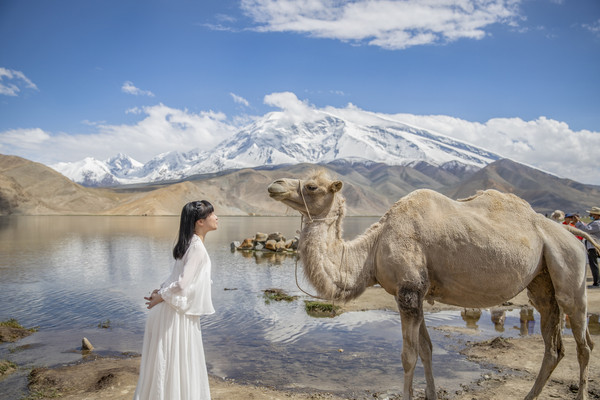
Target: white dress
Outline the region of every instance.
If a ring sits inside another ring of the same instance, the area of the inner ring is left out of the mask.
[[[133,400],[210,400],[210,393],[201,332],[200,315],[214,313],[211,297],[211,262],[201,239],[194,235],[188,249],[182,259],[176,260],[171,275],[161,286],[159,292],[164,300],[149,311],[145,329],[139,379]]]

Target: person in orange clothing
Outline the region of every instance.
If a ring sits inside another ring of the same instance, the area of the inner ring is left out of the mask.
[[[578,215],[573,213],[567,213],[564,218],[563,224],[568,225],[575,227],[575,222],[577,221]],[[576,236],[579,240],[583,240],[583,237],[579,236],[576,235]]]

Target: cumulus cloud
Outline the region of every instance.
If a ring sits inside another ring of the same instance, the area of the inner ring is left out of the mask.
[[[471,39],[481,39],[486,36],[486,28],[494,24],[502,23],[515,26],[519,18],[519,5],[522,0],[404,0],[400,1],[384,0],[359,0],[348,2],[342,2],[335,0],[316,0],[299,2],[294,0],[242,0],[241,5],[242,9],[256,24],[255,30],[266,32],[297,32],[315,37],[362,43],[394,50],[418,45],[449,42],[464,38]]]
[[[469,143],[488,150],[510,159],[562,177],[586,183],[600,184],[598,173],[600,165],[597,155],[591,150],[600,147],[600,132],[585,130],[574,131],[566,123],[543,117],[528,121],[518,118],[493,118],[484,123],[468,121],[450,116],[428,115],[396,114],[393,118],[418,127],[434,131]]]
[[[7,154],[16,154],[30,159],[48,164],[64,161],[76,161],[89,156],[102,160],[121,152],[125,153],[142,162],[146,162],[151,158],[166,151],[189,151],[195,148],[209,150],[222,140],[234,134],[234,127],[227,122],[224,114],[211,111],[196,113],[168,107],[161,104],[137,109],[137,114],[143,117],[134,124],[112,125],[96,124],[95,132],[88,134],[49,133],[39,129],[22,129],[0,132],[0,152]]]
[[[23,87],[31,89],[38,90],[37,86],[28,78],[27,78],[23,72],[0,67],[0,94],[10,96],[18,96],[21,91],[22,86]]]
[[[292,92],[270,93],[264,97],[264,103],[278,109],[278,120],[286,119],[294,123],[314,120],[323,117],[324,113],[336,115],[353,122],[366,125],[381,124],[386,120],[404,123],[458,139],[516,161],[562,177],[585,183],[600,185],[599,164],[596,149],[600,148],[600,132],[585,130],[573,130],[564,122],[542,117],[529,121],[518,118],[496,118],[483,122],[474,122],[450,116],[438,115],[387,114],[365,111],[351,104],[344,108],[325,107],[319,109],[305,100],[301,100]],[[92,127],[94,131],[89,134],[51,133],[38,128],[30,129],[16,129],[0,132],[0,153],[18,155],[35,161],[51,164],[62,161],[77,161],[89,156],[102,160],[121,152],[125,153],[144,163],[161,152],[177,150],[184,152],[196,148],[209,150],[238,131],[238,127],[256,120],[264,116],[227,117],[221,113],[210,111],[195,113],[158,104],[154,106],[132,108],[126,111],[139,121],[131,124],[112,125],[101,122],[84,122],[87,128]]]
[[[151,91],[147,90],[143,90],[138,88],[130,81],[125,81],[127,82],[124,82],[120,90],[124,93],[135,95],[140,95],[145,96],[154,97],[154,95]]]
[[[295,94],[291,92],[280,92],[271,94],[264,96],[264,103],[270,106],[282,109],[282,114],[289,120],[293,122],[306,121],[310,121],[319,117],[315,107],[311,105],[306,101],[299,100]]]
[[[235,103],[236,103],[249,107],[250,104],[249,103],[246,99],[240,96],[233,93],[230,93]]]

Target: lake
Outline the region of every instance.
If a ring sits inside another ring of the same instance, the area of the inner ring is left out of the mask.
[[[100,354],[109,355],[141,351],[146,312],[143,297],[168,277],[172,264],[171,253],[178,227],[179,217],[28,216],[0,218],[0,320],[15,318],[26,327],[39,326],[38,332],[18,342],[0,345],[0,359],[8,359],[22,366],[51,366],[81,360],[81,339],[86,336]],[[219,230],[207,235],[205,244],[212,260],[213,298],[216,314],[202,317],[204,343],[209,373],[243,382],[285,388],[326,390],[359,397],[384,388],[394,393],[402,393],[401,349],[402,345],[400,319],[396,310],[351,312],[332,318],[313,318],[305,312],[303,299],[311,300],[297,288],[294,277],[295,257],[256,257],[251,254],[230,251],[230,243],[261,232],[280,232],[290,239],[300,227],[300,217],[220,217]],[[461,384],[475,379],[488,370],[459,356],[457,349],[469,338],[430,329],[434,350],[433,360],[437,386],[457,391]],[[507,313],[504,332],[497,332],[488,312],[484,311],[477,323],[480,331],[476,340],[539,332],[538,324],[531,320],[524,328],[518,309]],[[17,400],[25,390],[26,370],[0,381],[0,392]],[[457,311],[425,315],[428,325],[470,326]],[[374,217],[351,217],[346,219],[344,229],[346,238],[352,238],[376,221]],[[300,299],[289,303],[266,301],[262,291],[269,288],[280,288]],[[424,387],[424,376],[419,362],[414,385]],[[311,294],[315,291],[301,277],[301,286]]]

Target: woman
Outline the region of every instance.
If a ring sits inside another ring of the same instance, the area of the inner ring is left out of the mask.
[[[183,208],[181,213],[178,239],[173,251],[175,261],[172,273],[159,289],[154,290],[149,297],[145,297],[147,306],[150,310],[146,324],[139,377],[134,400],[148,400],[152,399],[169,400],[203,400],[210,399],[210,394],[201,333],[200,315],[214,313],[211,297],[211,262],[203,243],[207,233],[218,228],[218,220],[213,207],[208,201],[203,200],[188,203]]]

